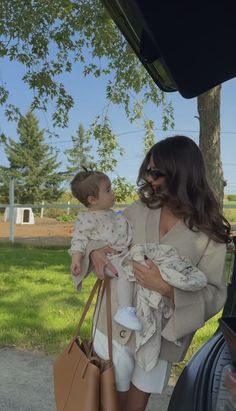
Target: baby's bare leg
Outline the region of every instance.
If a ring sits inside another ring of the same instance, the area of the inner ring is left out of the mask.
[[[129,281],[126,276],[126,274],[121,264],[121,259],[118,255],[117,257],[113,257],[111,260],[112,265],[116,268],[118,273],[117,284],[117,292],[118,306],[121,307],[129,307],[133,306],[133,296],[134,282]],[[109,268],[105,268],[105,274],[109,276],[110,277],[114,278],[114,274],[110,272]]]

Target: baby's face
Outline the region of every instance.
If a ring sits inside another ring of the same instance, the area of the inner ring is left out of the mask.
[[[101,181],[99,188],[99,192],[97,200],[97,208],[99,207],[100,210],[109,208],[113,206],[115,201],[115,197],[114,192],[113,192],[111,187],[111,183],[109,179],[105,179]]]

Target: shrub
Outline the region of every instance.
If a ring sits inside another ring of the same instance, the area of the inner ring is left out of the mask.
[[[226,208],[228,209],[224,209],[224,213],[223,213],[226,219],[230,222],[236,222],[236,209]]]
[[[66,222],[75,221],[76,217],[76,216],[64,214],[64,215],[57,216],[56,219],[58,221],[62,222]]]
[[[227,196],[228,201],[236,201],[236,195],[230,194]]]

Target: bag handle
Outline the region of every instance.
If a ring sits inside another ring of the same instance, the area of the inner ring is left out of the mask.
[[[107,328],[108,346],[109,359],[112,363],[112,327],[111,308],[111,291],[110,278],[106,277],[106,279],[104,280],[106,283],[105,288],[106,286],[106,306],[107,324]]]
[[[103,281],[98,278],[93,287],[88,299],[86,303],[77,327],[75,338],[79,335],[81,328],[94,297],[97,291],[97,300],[98,302],[98,297],[101,291],[101,298],[99,302],[99,305],[97,313],[96,322],[93,335],[92,342],[94,338],[97,326],[97,323],[100,311],[102,300],[106,290],[106,306],[107,328],[108,346],[109,360],[112,361],[112,329],[111,306],[111,295],[110,278],[106,276]],[[98,306],[97,301],[94,312]],[[90,355],[92,351],[92,347],[91,346]]]
[[[79,335],[81,328],[86,316],[89,309],[92,303],[94,297],[97,291],[99,294],[100,288],[101,290],[102,281],[98,279],[97,280],[92,289],[88,299],[83,310],[79,323],[77,327],[75,338]]]
[[[94,312],[96,312],[96,319],[95,324],[93,328],[92,341],[90,350],[89,354],[91,355],[93,348],[93,343],[95,336],[99,316],[103,297],[104,297],[104,293],[106,290],[106,307],[107,327],[108,349],[109,357],[109,361],[113,362],[112,361],[112,327],[111,306],[111,292],[110,279],[107,275],[102,282],[102,287],[101,292],[99,289],[96,304]],[[100,292],[101,294],[100,300],[99,300],[99,296]],[[99,301],[99,305],[98,306],[98,301]]]

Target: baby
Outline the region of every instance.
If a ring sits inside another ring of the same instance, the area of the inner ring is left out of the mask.
[[[87,208],[87,212],[79,212],[75,225],[69,253],[72,257],[71,268],[72,275],[80,275],[81,271],[81,261],[84,255],[87,244],[91,240],[97,240],[102,241],[120,254],[116,255],[108,254],[107,257],[112,263],[117,270],[118,275],[117,280],[117,289],[118,309],[114,316],[114,320],[123,326],[132,330],[141,331],[142,327],[140,320],[136,317],[136,308],[132,305],[134,284],[128,280],[121,263],[124,256],[128,251],[132,243],[133,235],[132,226],[124,215],[115,213],[111,208],[114,205],[115,199],[110,180],[106,174],[96,171],[80,171],[73,179],[71,183],[72,194]],[[115,276],[106,268],[106,274],[113,277]]]

